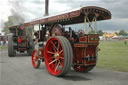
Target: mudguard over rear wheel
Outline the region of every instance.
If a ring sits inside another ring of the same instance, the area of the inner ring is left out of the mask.
[[[71,44],[69,42],[65,37],[59,36],[55,36],[57,37],[53,37],[49,38],[49,39],[46,44],[45,49],[45,54],[44,58],[45,60],[45,64],[49,73],[55,76],[62,76],[64,75],[70,70],[72,63],[73,56]]]
[[[13,36],[11,33],[9,36],[8,34],[8,56],[11,57],[15,56],[16,54],[15,50],[14,49]]]

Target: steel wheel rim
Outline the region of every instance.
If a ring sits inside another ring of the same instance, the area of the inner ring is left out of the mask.
[[[57,38],[52,38],[50,39],[49,39],[46,45],[45,50],[45,63],[48,70],[50,74],[54,75],[58,75],[62,70],[64,63],[64,51],[62,46],[60,42]]]
[[[38,64],[38,52],[35,50],[33,50],[32,55],[32,64],[34,68],[36,68]]]

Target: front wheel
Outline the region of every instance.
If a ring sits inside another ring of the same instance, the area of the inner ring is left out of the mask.
[[[39,68],[40,64],[39,56],[38,55],[38,51],[37,50],[33,50],[32,55],[32,64],[34,68]]]
[[[55,36],[57,37],[52,37],[47,41],[45,49],[45,54],[44,58],[45,60],[45,64],[49,73],[55,76],[62,76],[64,75],[70,70],[72,62],[73,55],[72,50],[71,44],[69,42],[65,37],[59,36]]]

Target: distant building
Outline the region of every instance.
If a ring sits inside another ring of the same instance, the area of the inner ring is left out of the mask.
[[[106,38],[112,38],[112,37],[117,35],[115,32],[113,33],[105,33],[102,35]]]
[[[103,36],[99,36],[100,41],[101,40],[105,40],[105,37]]]
[[[3,35],[0,35],[0,45],[1,45],[5,44],[8,40],[8,37]]]

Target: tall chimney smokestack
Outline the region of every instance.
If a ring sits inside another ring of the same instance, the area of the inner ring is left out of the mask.
[[[48,16],[49,15],[48,10],[49,4],[49,0],[45,0],[45,12],[44,16]]]

